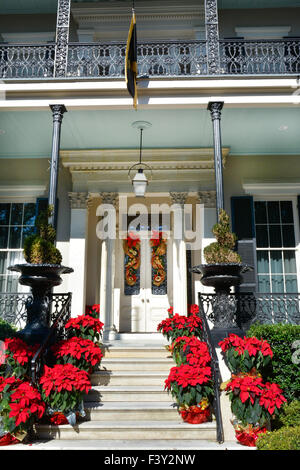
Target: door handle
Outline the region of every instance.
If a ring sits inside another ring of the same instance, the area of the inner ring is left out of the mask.
[[[147,303],[151,302],[149,301],[151,300],[147,299]]]
[[[146,302],[144,301],[146,300],[142,299],[142,303]]]

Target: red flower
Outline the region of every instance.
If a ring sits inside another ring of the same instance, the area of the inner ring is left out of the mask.
[[[83,359],[84,361],[92,366],[94,366],[100,362],[103,356],[103,354],[99,346],[92,341],[88,339],[84,339],[79,337],[73,337],[67,340],[63,340],[52,347],[52,351],[57,358],[66,358],[71,357],[76,359],[80,361]]]
[[[256,397],[260,397],[262,395],[264,386],[262,378],[251,374],[240,374],[238,375],[232,375],[231,381],[226,385],[226,391],[230,390],[235,393],[238,393],[242,403],[245,403],[249,398],[252,405],[254,402]]]
[[[276,409],[280,409],[281,405],[288,400],[283,396],[281,388],[276,384],[267,382],[265,385],[265,389],[264,389],[259,402],[260,405],[265,407],[271,415],[273,415],[275,410]]]
[[[26,381],[23,382],[19,379],[12,378],[4,379],[1,383],[1,391],[5,396],[8,401],[8,405],[10,409],[9,414],[9,418],[14,418],[15,422],[15,427],[17,427],[23,423],[25,424],[33,415],[40,419],[43,415],[45,411],[45,405],[38,390]]]
[[[173,382],[174,382],[179,386],[183,388],[190,386],[194,387],[198,384],[205,384],[211,382],[212,373],[210,367],[197,367],[191,366],[187,364],[183,364],[180,366],[171,368],[169,376],[165,381],[165,388],[170,389]]]
[[[230,335],[218,344],[221,348],[223,352],[224,352],[233,347],[235,350],[239,352],[239,354],[243,354],[245,347],[244,341],[238,336],[234,334],[228,334]]]
[[[44,373],[40,380],[40,383],[46,397],[49,397],[50,393],[58,393],[62,391],[67,391],[72,392],[73,390],[83,392],[87,394],[91,388],[91,383],[88,376],[87,372],[79,369],[71,364],[57,364],[52,368],[45,366]]]
[[[7,359],[11,354],[14,360],[14,361],[20,364],[20,365],[24,365],[28,363],[30,359],[34,356],[35,352],[37,351],[38,345],[32,346],[27,345],[24,341],[19,338],[7,338],[4,342],[4,347],[6,354]]]
[[[66,323],[65,328],[68,329],[72,329],[80,330],[81,327],[91,329],[96,332],[100,333],[102,330],[104,325],[100,320],[93,317],[89,315],[83,315],[72,318]]]

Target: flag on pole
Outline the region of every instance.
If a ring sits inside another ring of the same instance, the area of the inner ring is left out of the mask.
[[[135,12],[132,8],[132,17],[128,35],[126,50],[125,67],[125,77],[128,91],[133,99],[133,104],[136,109],[137,105],[137,47],[136,24]]]

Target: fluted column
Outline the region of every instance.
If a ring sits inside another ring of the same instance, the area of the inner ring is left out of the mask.
[[[219,213],[221,209],[224,209],[224,195],[223,172],[222,150],[221,129],[221,113],[223,106],[224,102],[210,102],[208,105],[208,109],[210,112],[213,125],[214,154],[215,173],[216,189],[216,201],[217,221],[219,218]]]
[[[60,140],[61,132],[61,126],[63,118],[64,113],[67,111],[64,105],[60,104],[50,105],[50,107],[52,112],[53,124],[52,143],[52,147],[50,169],[49,191],[48,200],[48,204],[53,207],[53,213],[49,219],[49,223],[55,227],[57,223],[57,191],[58,183],[59,161]]]
[[[186,251],[186,244],[184,238],[184,206],[187,196],[187,192],[171,192],[170,194],[172,202],[173,214],[173,262],[173,302],[174,312],[183,315],[187,315],[187,274]]]
[[[115,327],[113,314],[114,310],[114,294],[115,272],[115,266],[116,262],[115,257],[115,238],[108,237],[102,240],[101,249],[101,262],[100,285],[100,313],[103,323],[104,321],[103,340],[114,340],[116,337],[116,327]],[[112,209],[116,210],[118,198],[118,193],[104,192],[99,194],[102,200],[102,204],[110,204]]]
[[[72,292],[72,316],[80,315],[85,313],[86,295],[86,277],[87,243],[88,221],[88,212],[87,208],[88,200],[88,195],[84,192],[68,192],[71,209],[71,223],[70,232],[69,255],[69,262],[74,271],[69,278],[70,291]]]

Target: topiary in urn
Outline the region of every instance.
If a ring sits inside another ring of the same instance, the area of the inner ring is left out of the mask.
[[[19,284],[31,287],[31,295],[26,302],[27,319],[25,328],[17,333],[23,340],[30,344],[41,344],[49,333],[50,329],[49,321],[50,313],[50,306],[49,295],[54,287],[62,284],[61,274],[73,272],[73,269],[61,265],[62,260],[62,256],[59,250],[55,247],[56,231],[47,221],[53,210],[49,208],[37,218],[36,223],[37,233],[27,237],[24,241],[24,256],[26,263],[8,267],[9,270],[21,273],[19,280]]]
[[[212,231],[217,241],[212,243],[204,248],[204,257],[207,264],[225,263],[226,264],[237,263],[241,263],[241,259],[240,255],[236,252],[234,250],[237,238],[235,234],[230,231],[230,220],[228,214],[222,209],[219,214],[219,222],[214,225]]]
[[[234,249],[237,238],[235,234],[230,231],[230,226],[229,217],[225,210],[221,209],[219,215],[219,222],[214,225],[212,231],[216,238],[216,241],[204,248],[204,257],[207,264],[200,265],[192,268],[192,271],[197,273],[202,274],[201,283],[206,286],[210,286],[215,288],[216,292],[221,291],[229,293],[231,286],[236,286],[240,284],[242,280],[242,273],[246,271],[249,267],[243,264],[240,256]]]

